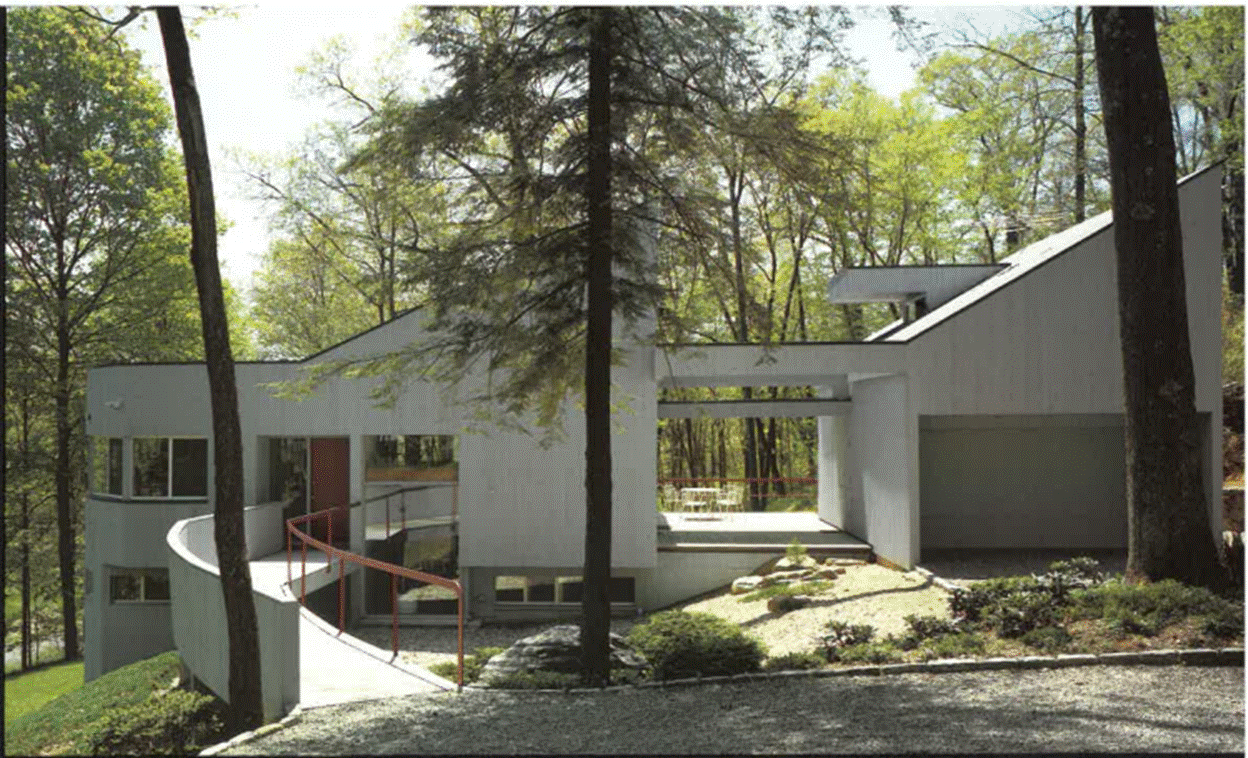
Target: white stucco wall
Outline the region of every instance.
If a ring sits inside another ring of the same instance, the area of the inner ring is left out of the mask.
[[[872,544],[877,554],[897,564],[908,567],[918,559],[918,472],[917,421],[909,400],[907,377],[902,374],[853,382],[852,388],[854,402],[851,417],[851,434],[854,465],[859,473],[865,512],[863,532],[859,536]]]

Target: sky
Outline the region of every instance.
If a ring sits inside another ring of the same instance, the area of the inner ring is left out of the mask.
[[[235,154],[241,152],[280,156],[299,144],[310,127],[327,116],[321,103],[298,94],[296,69],[334,35],[341,35],[359,51],[358,61],[371,61],[392,40],[407,6],[391,3],[319,3],[293,5],[267,3],[235,6],[232,17],[209,18],[194,25],[189,47],[204,114],[219,214],[231,224],[218,245],[223,272],[239,293],[248,298],[255,270],[270,242],[269,219],[272,209],[254,198],[256,190],[242,174]],[[878,7],[863,15],[845,37],[853,57],[864,59],[872,87],[891,98],[914,85],[913,57],[897,50],[883,7]],[[997,6],[962,7],[916,6],[915,15],[934,24],[949,26],[971,17],[980,28],[1007,24],[1010,13]],[[141,53],[168,94],[167,76],[158,28],[153,17],[141,26],[131,25],[125,35]],[[426,58],[413,58],[413,65],[418,71],[429,63]]]

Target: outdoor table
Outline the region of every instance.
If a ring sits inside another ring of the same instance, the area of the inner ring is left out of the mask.
[[[682,510],[690,511],[709,510],[710,506],[717,500],[720,494],[719,488],[695,487],[687,487],[681,489]]]

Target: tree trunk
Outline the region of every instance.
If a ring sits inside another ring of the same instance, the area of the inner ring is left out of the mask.
[[[1085,50],[1084,46],[1085,22],[1084,9],[1077,5],[1074,10],[1075,18],[1074,51],[1074,65],[1075,123],[1074,127],[1075,175],[1075,204],[1074,219],[1077,224],[1086,218],[1086,178],[1087,170],[1086,151],[1085,90],[1084,63]]]
[[[588,73],[588,147],[586,189],[587,217],[587,313],[585,390],[587,514],[583,581],[581,642],[583,661],[583,682],[589,686],[606,686],[610,680],[610,608],[609,601],[612,530],[610,422],[610,359],[612,343],[612,290],[611,117],[612,9],[601,6],[589,12],[590,26]]]
[[[263,722],[260,657],[256,617],[244,539],[241,435],[234,367],[216,247],[215,207],[206,136],[185,33],[178,7],[159,7],[157,11],[167,62],[178,126],[184,152],[192,229],[191,259],[197,285],[211,401],[215,467],[214,530],[228,630],[229,672],[229,698],[234,728],[253,729]]]
[[[61,600],[63,622],[62,627],[64,660],[76,660],[79,656],[76,610],[75,583],[75,539],[72,515],[72,475],[70,463],[73,428],[70,418],[70,338],[66,308],[68,295],[62,279],[58,286],[57,363],[57,374],[55,394],[56,422],[56,463],[55,478],[58,532],[58,550]]]
[[[1128,515],[1128,578],[1133,581],[1154,581],[1170,578],[1191,584],[1215,586],[1221,576],[1207,509],[1200,460],[1200,427],[1194,406],[1194,372],[1190,354],[1173,138],[1168,93],[1157,44],[1151,7],[1094,7],[1093,12],[1096,57],[1110,164],[1123,362]]]
[[[1236,155],[1240,144],[1235,140],[1229,140],[1225,169],[1226,174],[1223,185],[1223,210],[1222,215],[1224,258],[1224,266],[1230,292],[1242,298],[1244,294],[1245,272],[1244,263],[1244,175]]]

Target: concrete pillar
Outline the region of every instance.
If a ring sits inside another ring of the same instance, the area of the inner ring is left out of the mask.
[[[844,529],[851,516],[849,510],[849,436],[848,432],[849,420],[847,416],[826,416],[817,418],[818,432],[818,513],[821,518]]]

